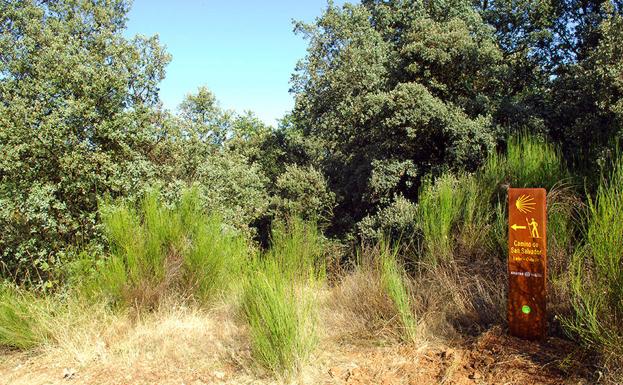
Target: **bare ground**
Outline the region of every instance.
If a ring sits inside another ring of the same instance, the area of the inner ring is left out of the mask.
[[[557,338],[551,338],[542,343],[528,342],[508,337],[502,328],[495,327],[478,336],[443,342],[419,342],[410,344],[370,339],[358,341],[345,334],[343,323],[337,322],[335,314],[325,318],[330,324],[322,336],[316,354],[294,379],[276,380],[253,365],[245,328],[230,307],[225,306],[208,312],[181,307],[172,307],[140,319],[129,317],[116,317],[67,331],[65,338],[38,350],[29,352],[0,351],[0,384],[120,384],[275,384],[279,383],[352,385],[373,384],[378,385],[401,384],[418,385],[435,384],[596,384],[596,380],[584,364],[588,358],[571,343]]]

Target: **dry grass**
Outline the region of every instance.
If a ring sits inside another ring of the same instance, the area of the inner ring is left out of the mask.
[[[419,278],[415,280],[413,290],[416,295],[417,311],[421,314],[425,329],[430,335],[448,339],[456,338],[463,334],[475,335],[495,324],[504,323],[506,316],[506,291],[504,285],[507,271],[500,265],[490,264],[474,261],[466,262],[462,264],[455,264],[432,270],[425,270]]]
[[[30,384],[54,382],[62,379],[67,370],[76,372],[75,376],[79,383],[92,383],[115,384],[151,382],[160,384],[185,382],[192,383],[212,383],[226,377],[232,373],[244,377],[250,361],[250,356],[246,341],[246,331],[238,324],[231,305],[223,304],[209,311],[169,303],[164,303],[154,312],[147,314],[120,313],[113,315],[103,308],[93,308],[79,315],[80,319],[73,328],[59,328],[55,332],[55,342],[28,353],[15,353],[1,365],[2,381],[13,384]]]
[[[167,300],[151,313],[111,313],[103,307],[94,307],[73,315],[72,328],[60,328],[65,321],[59,319],[59,328],[54,331],[55,341],[30,352],[0,352],[0,384],[141,384],[339,384],[438,384],[445,379],[447,383],[473,383],[470,376],[479,373],[487,384],[524,383],[527,378],[538,379],[539,383],[552,384],[566,383],[556,367],[533,359],[524,352],[525,343],[506,337],[502,331],[487,333],[470,344],[451,344],[431,337],[434,329],[447,328],[452,329],[450,311],[478,314],[470,296],[477,292],[490,295],[487,285],[459,290],[455,287],[445,286],[452,294],[445,297],[446,305],[433,296],[441,290],[439,286],[425,288],[434,278],[420,281],[414,288],[420,290],[418,299],[428,301],[417,305],[429,309],[418,333],[418,342],[409,344],[400,343],[400,323],[389,299],[382,291],[380,281],[373,270],[360,270],[345,276],[337,286],[317,288],[320,311],[319,348],[296,377],[286,381],[263,375],[256,370],[251,355],[248,332],[235,304],[221,301],[210,310],[180,305],[178,300]],[[446,272],[445,285],[457,285],[455,273]],[[552,357],[564,357],[565,353],[549,347]],[[587,384],[572,375],[573,384]],[[538,345],[530,349],[538,353]],[[62,378],[66,374],[72,381]],[[495,341],[485,343],[487,338]]]
[[[400,319],[390,298],[386,295],[381,282],[379,272],[369,267],[363,267],[342,278],[341,283],[331,289],[331,295],[326,298],[327,303],[326,307],[328,311],[324,314],[325,322],[331,325],[332,337],[341,342],[347,342],[353,344],[377,344],[382,341],[389,342],[394,342],[399,340]]]
[[[417,336],[415,345],[443,343],[461,338],[465,334],[476,335],[494,325],[504,324],[506,317],[506,267],[501,261],[488,262],[479,260],[463,259],[452,264],[432,267],[419,264],[407,282],[414,307],[414,313],[418,315]],[[331,329],[339,331],[332,336],[342,342],[363,345],[390,343],[398,342],[403,331],[403,327],[396,309],[384,288],[378,266],[369,250],[364,250],[357,266],[352,272],[343,275],[337,284],[331,288],[331,295],[327,297],[330,320],[324,320],[332,325]]]

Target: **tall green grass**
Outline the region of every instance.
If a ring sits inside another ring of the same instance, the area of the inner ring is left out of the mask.
[[[137,205],[121,202],[107,205],[102,208],[102,218],[105,231],[110,243],[110,257],[98,266],[94,277],[86,281],[83,290],[90,296],[102,296],[114,303],[125,306],[154,307],[162,296],[174,291],[204,301],[227,284],[229,280],[240,275],[249,250],[247,242],[243,236],[227,231],[217,215],[205,213],[201,208],[197,190],[191,189],[183,193],[180,201],[170,207],[166,205],[157,190],[150,191]]]
[[[487,159],[480,172],[484,185],[493,187],[503,184],[507,184],[511,187],[542,187],[548,190],[561,181],[568,179],[570,175],[564,163],[560,149],[556,146],[536,136],[525,133],[521,133],[510,138],[507,144],[506,153],[492,153]]]
[[[387,294],[390,298],[396,309],[400,318],[403,328],[402,338],[407,342],[412,342],[416,340],[417,336],[417,319],[414,313],[412,302],[406,283],[406,275],[404,269],[399,264],[397,256],[399,251],[399,247],[390,245],[388,241],[382,239],[378,245],[380,254],[381,278],[382,285]]]
[[[38,297],[27,291],[20,290],[8,284],[0,284],[0,345],[3,346],[24,349],[31,348],[41,344],[50,339],[51,336],[53,313],[60,311],[60,307],[47,297]]]
[[[242,309],[249,327],[253,355],[258,364],[278,375],[288,375],[294,373],[304,364],[317,343],[316,322],[317,318],[315,293],[313,289],[324,281],[325,274],[322,260],[322,238],[316,227],[295,218],[287,224],[277,224],[273,230],[272,246],[270,250],[257,258],[250,266],[249,272],[244,284],[242,299]]]
[[[480,177],[476,174],[464,174],[459,179],[456,195],[461,196],[462,210],[460,217],[460,222],[457,230],[457,238],[460,243],[462,254],[478,252],[486,248],[487,240],[490,234],[491,223],[494,217],[494,212],[489,201],[492,194],[492,186],[485,185]]]
[[[478,175],[470,174],[461,174],[456,176],[447,172],[433,182],[426,181],[421,188],[418,206],[418,223],[423,235],[424,241],[426,261],[433,266],[452,261],[457,252],[456,248],[460,245],[462,254],[472,252],[480,248],[489,233],[490,224],[493,215],[489,204],[490,188],[482,185]]]
[[[595,197],[589,200],[587,224],[585,231],[585,244],[576,254],[572,264],[574,275],[572,282],[574,316],[566,319],[564,323],[568,331],[577,336],[586,344],[602,349],[607,353],[618,356],[623,355],[623,330],[621,326],[623,319],[623,156],[619,156],[609,177],[603,180],[597,190]]]
[[[292,279],[313,277],[314,280],[324,279],[326,274],[325,262],[323,258],[326,244],[323,241],[323,237],[315,222],[309,221],[305,221],[297,217],[293,217],[285,221],[279,221],[273,224],[271,235],[271,246],[267,253],[267,258],[275,260],[284,274],[290,275]]]
[[[420,190],[418,206],[418,220],[424,239],[426,261],[434,265],[452,260],[454,243],[452,230],[461,215],[463,196],[457,192],[458,179],[450,174],[444,174],[433,183],[430,179],[424,182]]]
[[[317,341],[316,324],[316,305],[314,295],[304,283],[293,281],[282,269],[278,262],[274,260],[269,260],[256,263],[254,270],[250,272],[245,282],[242,300],[242,309],[249,327],[253,357],[259,365],[278,375],[287,375],[295,373],[306,361],[316,345]]]
[[[490,239],[489,243],[492,250],[500,255],[507,256],[507,202],[506,188],[510,187],[521,188],[542,187],[548,191],[555,190],[561,190],[560,185],[570,181],[570,174],[566,166],[559,148],[543,139],[527,133],[521,133],[510,137],[505,153],[491,153],[477,173],[478,184],[481,189],[480,199],[481,205],[492,213],[491,224],[489,234],[486,238]],[[548,204],[555,204],[554,210],[549,210],[553,215],[551,216],[552,234],[560,241],[558,245],[568,245],[566,237],[570,237],[573,230],[565,215],[569,214],[569,196],[568,191],[563,194],[559,193],[550,194]]]

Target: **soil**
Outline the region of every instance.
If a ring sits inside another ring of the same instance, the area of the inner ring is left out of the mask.
[[[498,384],[502,385],[551,384],[595,384],[599,382],[591,372],[590,366],[585,364],[590,357],[570,342],[557,338],[550,338],[542,342],[530,342],[510,337],[498,326],[476,337],[460,341],[450,346],[413,346],[396,344],[385,346],[355,346],[347,344],[321,347],[320,352],[295,380],[287,381],[298,384],[349,385],[387,385],[400,384],[415,385],[438,384]],[[179,367],[174,370],[163,370],[153,363],[123,368],[95,365],[74,369],[58,366],[41,365],[35,357],[15,352],[0,352],[5,357],[0,362],[0,384],[180,384],[191,385],[214,384],[261,384],[276,383],[268,377],[257,378],[249,368],[230,361],[215,369],[196,370],[190,361],[186,367]]]
[[[507,336],[500,328],[494,328],[471,340],[458,343],[456,347],[433,348],[420,351],[415,348],[405,347],[390,349],[376,349],[351,353],[351,364],[333,366],[328,373],[330,377],[324,384],[345,384],[352,385],[375,384],[387,385],[394,384],[422,385],[427,384],[485,384],[516,385],[535,384],[595,384],[588,366],[583,363],[587,358],[584,352],[578,349],[576,345],[558,338],[550,338],[542,342],[530,342]]]

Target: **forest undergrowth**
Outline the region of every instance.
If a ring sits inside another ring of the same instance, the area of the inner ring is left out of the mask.
[[[190,335],[173,346],[167,343],[167,333],[202,333],[207,324],[222,322],[223,344],[213,353],[255,375],[287,381],[298,377],[317,358],[320,347],[326,349],[327,335],[339,335],[335,343],[418,346],[475,337],[494,327],[506,327],[506,187],[543,186],[548,190],[548,281],[549,335],[576,342],[583,350],[598,353],[597,367],[605,376],[600,381],[619,382],[623,338],[618,321],[623,315],[621,260],[623,231],[616,220],[622,209],[623,157],[615,161],[596,192],[583,201],[577,184],[570,176],[557,148],[529,136],[520,136],[509,142],[507,153],[492,155],[476,173],[446,173],[421,185],[415,231],[395,239],[384,237],[375,242],[356,245],[351,256],[324,235],[316,223],[295,218],[273,224],[270,246],[264,249],[222,223],[221,218],[201,211],[196,190],[188,189],[175,204],[167,204],[156,188],[138,202],[109,201],[100,207],[109,251],[95,258],[85,252],[68,266],[66,284],[54,290],[32,289],[6,281],[0,289],[0,346],[37,355],[52,354],[83,365],[101,364],[107,360],[136,361],[142,354],[131,340],[142,333],[161,333],[162,353],[183,360],[207,349]],[[249,349],[228,352],[235,344]],[[235,338],[228,330],[243,330]]]

